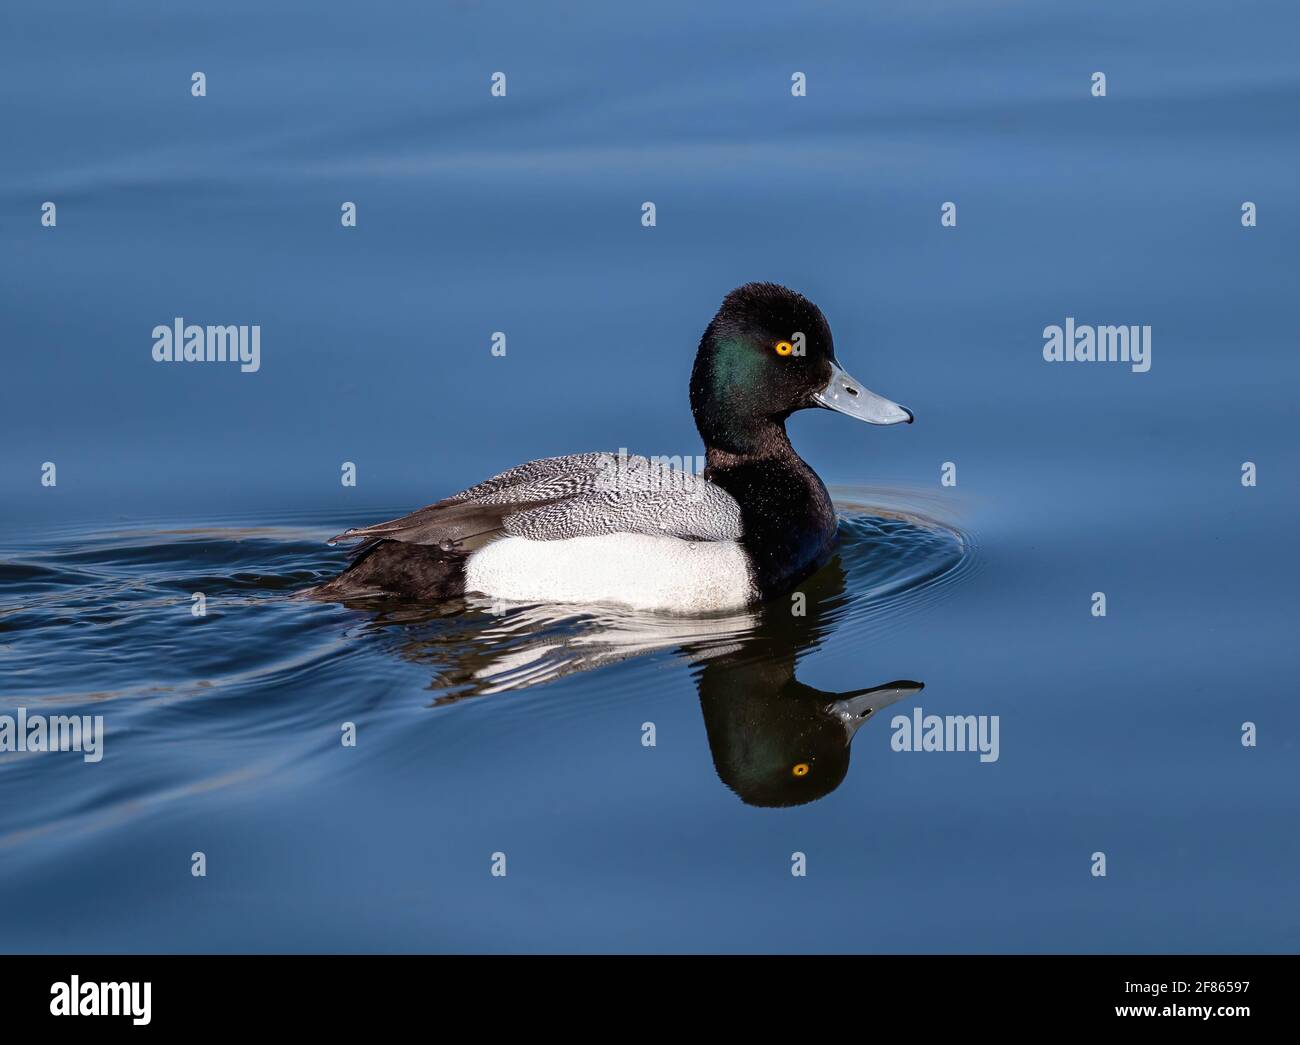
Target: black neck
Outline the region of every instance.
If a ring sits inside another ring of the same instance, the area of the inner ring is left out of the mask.
[[[783,423],[778,423],[754,446],[753,452],[739,452],[729,447],[708,446],[704,478],[726,490],[740,505],[743,529],[742,542],[754,565],[760,594],[765,598],[787,591],[826,562],[836,543],[836,522],[831,500],[819,477],[795,452],[786,435]]]

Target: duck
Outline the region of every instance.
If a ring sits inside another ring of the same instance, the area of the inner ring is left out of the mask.
[[[343,572],[305,594],[335,601],[391,599],[428,603],[476,595],[511,603],[613,604],[640,610],[692,614],[734,611],[784,595],[828,562],[837,544],[837,521],[830,495],[817,473],[795,452],[785,422],[799,409],[825,409],[877,426],[914,422],[913,413],[852,378],[836,357],[830,326],[820,308],[796,291],[773,282],[752,282],[728,292],[700,339],[689,382],[690,409],[706,452],[702,472],[679,466],[676,461],[619,452],[591,452],[527,461],[405,516],[339,533],[330,543],[357,542]]]

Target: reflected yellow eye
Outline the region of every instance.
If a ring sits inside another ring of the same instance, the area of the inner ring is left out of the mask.
[[[787,341],[780,341],[775,346],[775,350],[778,355],[783,357],[790,356],[793,351],[793,346],[791,342]]]
[[[807,775],[810,771],[810,767],[808,763],[798,763],[792,767],[792,775],[796,777],[802,777]]]

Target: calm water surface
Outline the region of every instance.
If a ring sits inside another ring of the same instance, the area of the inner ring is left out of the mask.
[[[1300,948],[1300,710],[1297,706],[1296,260],[1300,93],[1294,4],[815,4],[751,4],[740,19],[707,5],[419,5],[371,4],[8,4],[0,17],[0,431],[0,711],[104,715],[105,755],[0,753],[0,950],[468,950],[1293,951]],[[409,510],[529,458],[598,449],[676,456],[701,453],[685,401],[693,348],[724,292],[750,278],[786,281],[823,306],[849,372],[916,412],[917,424],[879,431],[821,412],[791,420],[794,444],[830,484],[841,508],[841,554],[808,586],[804,617],[780,602],[749,614],[692,620],[589,607],[338,607],[293,598],[346,561],[328,536]],[[262,326],[260,372],[153,364],[151,330],[174,319]],[[1042,328],[1065,321],[1152,326],[1152,370],[1043,363]],[[891,750],[891,717],[923,713],[999,716],[999,756]],[[487,94],[494,70],[510,75],[507,99]],[[339,227],[341,202],[358,203],[358,228]],[[1108,98],[1086,93],[1097,69],[1109,73]],[[1242,201],[1258,203],[1259,227],[1240,227]],[[793,70],[808,73],[808,98],[788,94]],[[939,226],[942,202],[958,203],[958,228]],[[39,226],[44,200],[59,203],[57,228]],[[208,97],[189,96],[193,70],[208,73]],[[356,489],[338,483],[343,461],[358,464]],[[1258,464],[1259,486],[1240,485],[1242,461]],[[506,358],[488,352],[493,331],[509,334]],[[659,206],[654,230],[639,225],[644,200]]]

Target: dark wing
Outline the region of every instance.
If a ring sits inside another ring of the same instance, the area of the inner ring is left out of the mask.
[[[389,540],[436,545],[447,551],[469,552],[502,533],[542,541],[616,533],[658,534],[697,540],[735,540],[742,533],[739,506],[726,492],[698,476],[662,460],[608,453],[589,453],[528,462],[406,516],[386,522],[346,531],[333,540]]]

